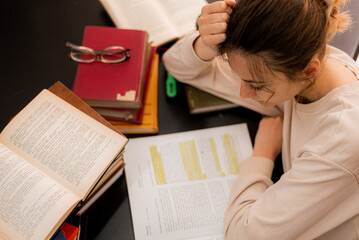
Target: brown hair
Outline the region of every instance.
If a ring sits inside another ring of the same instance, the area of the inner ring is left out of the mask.
[[[340,8],[346,0],[238,0],[229,19],[226,34],[226,39],[219,47],[219,52],[222,54],[234,51],[245,55],[249,61],[248,62],[251,73],[254,78],[260,78],[263,70],[268,70],[273,73],[277,71],[284,73],[290,80],[301,80],[306,79],[303,73],[303,71],[316,54],[321,61],[325,55],[326,45],[337,31],[344,31],[349,27],[350,20],[347,14],[340,12]],[[310,82],[314,83],[314,79]]]

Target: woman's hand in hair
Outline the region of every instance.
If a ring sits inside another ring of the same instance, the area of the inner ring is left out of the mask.
[[[218,55],[218,45],[226,39],[226,35],[227,23],[232,12],[232,8],[235,4],[235,1],[229,0],[222,1],[217,1],[213,3],[205,5],[202,9],[201,14],[197,21],[200,35],[194,43],[194,49],[199,58],[203,60],[209,60],[213,58]]]
[[[256,135],[255,140],[254,148],[252,156],[256,156],[265,157],[270,159],[274,161],[281,151],[282,143],[282,139],[283,117],[264,117],[260,122],[258,130]]]

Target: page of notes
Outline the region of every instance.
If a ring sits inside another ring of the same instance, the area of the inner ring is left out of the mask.
[[[223,239],[223,221],[231,184],[238,172],[240,161],[252,155],[252,146],[246,123],[234,125],[149,137],[130,139],[125,152],[125,170],[135,235],[136,239],[201,239],[205,240],[214,239],[218,240]]]

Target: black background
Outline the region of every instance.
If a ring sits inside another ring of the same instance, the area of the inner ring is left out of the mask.
[[[82,41],[83,32],[86,25],[109,26],[114,26],[111,20],[98,0],[35,0],[29,1],[21,0],[2,3],[1,12],[1,26],[0,103],[0,129],[4,128],[11,118],[15,115],[43,89],[49,87],[58,80],[71,89],[78,65],[67,58],[68,48],[64,45],[68,41],[80,45]],[[188,113],[187,105],[184,95],[183,86],[179,83],[179,93],[175,99],[169,99],[165,96],[164,87],[166,72],[160,61],[159,72],[159,134],[164,134],[246,122],[253,142],[261,115],[246,109],[240,108],[199,115],[192,115]],[[73,216],[69,220],[80,221],[83,227],[81,237],[83,239],[134,239],[131,216],[125,179],[123,175],[88,211],[80,220]],[[275,182],[282,174],[280,161],[277,161],[273,177]],[[129,138],[137,137],[128,135]]]

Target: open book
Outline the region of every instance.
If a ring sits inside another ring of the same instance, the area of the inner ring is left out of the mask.
[[[147,137],[131,139],[126,147],[125,158],[125,172],[135,236],[136,239],[155,240],[189,239],[216,240],[223,239],[223,222],[231,183],[237,176],[240,161],[252,155],[252,146],[249,133],[246,124],[232,125],[172,134]]]
[[[119,28],[146,30],[149,34],[149,38],[153,45],[158,46],[183,36],[186,33],[196,29],[196,22],[201,12],[201,7],[208,3],[204,0],[136,0],[100,0],[105,9],[108,13],[116,26]]]
[[[37,96],[18,114],[11,121],[0,134],[0,239],[12,239],[16,240],[29,239],[49,239],[78,204],[83,202],[113,174],[123,165],[122,156],[122,151],[128,140],[121,134],[113,129],[100,118],[95,121],[96,113],[78,98],[60,84],[59,89],[44,90]],[[75,107],[61,98],[77,101]],[[57,94],[63,95],[59,98]]]

